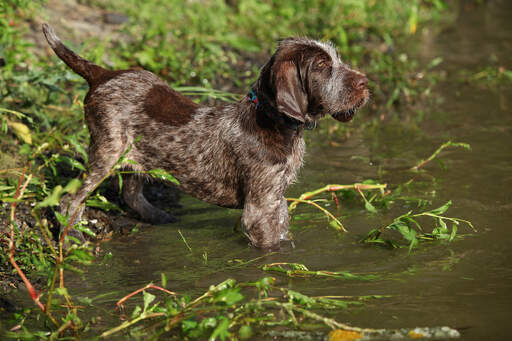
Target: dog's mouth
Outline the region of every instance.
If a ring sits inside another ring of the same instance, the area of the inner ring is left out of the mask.
[[[357,110],[366,103],[367,99],[367,96],[364,96],[355,104],[350,108],[346,110],[340,111],[333,114],[331,116],[335,119],[342,122],[347,122],[351,120],[354,116]]]
[[[351,120],[354,116],[357,110],[357,108],[355,107],[348,110],[339,112],[336,113],[331,115],[333,118],[339,121],[343,122],[347,122]]]

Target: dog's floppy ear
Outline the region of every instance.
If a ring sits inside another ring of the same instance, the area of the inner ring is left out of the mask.
[[[300,72],[299,68],[293,60],[286,60],[274,64],[272,68],[272,75],[275,92],[275,98],[277,110],[282,113],[300,122],[304,123],[308,105],[307,96],[300,76]]]

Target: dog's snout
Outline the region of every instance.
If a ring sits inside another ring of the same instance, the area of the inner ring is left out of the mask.
[[[362,75],[357,78],[356,77],[355,84],[355,88],[359,90],[362,90],[367,87],[368,83],[368,80],[366,76]]]

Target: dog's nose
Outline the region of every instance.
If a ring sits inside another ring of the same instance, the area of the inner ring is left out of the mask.
[[[361,90],[367,87],[368,81],[367,77],[363,75],[356,80],[356,84],[355,85],[356,89]]]

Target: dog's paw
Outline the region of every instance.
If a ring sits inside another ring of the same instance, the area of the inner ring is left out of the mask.
[[[160,211],[155,212],[154,211],[149,220],[153,225],[160,225],[174,223],[178,221],[179,220],[175,217],[165,212],[160,210]]]

